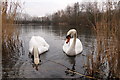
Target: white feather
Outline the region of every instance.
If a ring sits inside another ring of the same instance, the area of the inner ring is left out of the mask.
[[[32,53],[33,51],[33,49],[34,45],[37,49],[38,47],[38,53],[41,54],[47,51],[48,51],[49,47],[49,46],[45,40],[43,40],[45,39],[39,36],[32,36],[32,37],[29,43],[29,52]]]
[[[75,49],[75,53],[76,55],[82,52],[83,49],[81,41],[77,38],[76,41]],[[67,54],[68,50],[69,50],[71,45],[72,45],[73,39],[73,38],[69,40],[71,41],[67,44],[65,40],[63,47],[63,51]],[[68,53],[68,55],[69,55],[69,54]]]
[[[83,51],[83,47],[81,42],[77,37],[76,39],[77,33],[78,32],[74,29],[72,29],[68,31],[67,35],[72,35],[74,37],[70,39],[69,43],[65,43],[67,42],[65,41],[63,46],[63,50],[66,54],[70,56],[74,56],[82,52]]]

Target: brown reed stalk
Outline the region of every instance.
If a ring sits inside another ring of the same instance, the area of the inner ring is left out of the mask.
[[[92,57],[88,57],[89,63],[86,64],[88,64],[88,72],[90,71],[90,67],[92,67],[91,71],[92,70],[93,70],[91,74],[90,72],[89,74],[100,78],[106,77],[111,78],[120,78],[120,68],[119,70],[120,64],[119,66],[120,60],[118,59],[120,56],[120,47],[119,45],[120,41],[119,37],[120,37],[119,35],[120,31],[119,26],[120,28],[120,21],[119,14],[120,14],[119,10],[114,9],[114,8],[116,5],[116,3],[108,0],[108,2],[104,3],[104,7],[102,7],[103,12],[102,13],[101,18],[102,19],[98,20],[98,16],[96,11],[94,15],[96,19],[96,26],[93,27],[96,29],[94,29],[96,33],[96,37],[97,45],[96,43],[97,51],[95,53],[95,59],[92,55]],[[93,66],[89,66],[91,63],[92,65]]]
[[[17,56],[19,56],[19,50],[21,46],[21,41],[19,39],[19,33],[16,28],[18,26],[16,25],[15,25],[14,21],[18,10],[19,4],[18,2],[10,2],[10,3],[9,5],[8,0],[7,0],[3,2],[2,3],[2,55],[3,59],[2,57],[3,61],[2,59],[3,63],[5,63],[6,63],[6,64],[2,64],[4,65],[3,66],[7,65],[7,64],[7,61],[13,61],[10,59],[15,58],[16,60]],[[7,6],[10,5],[10,7]],[[9,65],[12,66],[14,65]]]

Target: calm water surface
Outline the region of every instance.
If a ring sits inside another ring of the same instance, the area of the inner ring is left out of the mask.
[[[85,74],[86,71],[85,71],[84,67],[83,67],[86,61],[86,55],[90,54],[93,50],[93,47],[95,43],[95,36],[94,36],[89,28],[80,27],[76,27],[76,28],[72,26],[71,27],[65,26],[45,26],[27,25],[23,25],[16,28],[19,32],[19,39],[21,42],[21,47],[19,47],[17,48],[21,50],[17,53],[13,53],[13,57],[15,54],[19,54],[18,56],[14,56],[17,58],[11,58],[11,60],[7,61],[7,57],[4,57],[3,55],[3,62],[6,61],[6,63],[3,63],[3,77],[18,78],[68,78],[72,77],[73,78],[77,78],[81,77],[80,75],[68,73],[68,74],[64,71],[68,69],[66,67],[67,67],[74,70],[82,74]],[[41,65],[39,65],[38,72],[34,67],[32,61],[32,59],[28,56],[29,52],[29,42],[32,36],[39,36],[43,37],[50,46],[50,47],[49,51],[45,53],[40,56],[41,61]],[[63,52],[62,47],[64,43],[66,34],[69,29],[72,29],[70,28],[75,28],[78,32],[78,37],[81,41],[83,45],[83,52],[75,57],[69,57]],[[11,63],[15,62],[14,63],[14,64]],[[67,66],[65,67],[63,65]]]

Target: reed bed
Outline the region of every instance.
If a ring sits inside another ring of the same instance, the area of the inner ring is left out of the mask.
[[[9,4],[7,0],[3,2],[2,3],[2,63],[3,69],[4,71],[7,66],[9,68],[12,67],[12,64],[15,64],[16,61],[12,61],[14,57],[15,60],[17,60],[18,56],[20,56],[19,51],[20,53],[20,48],[22,45],[21,41],[19,39],[19,33],[16,29],[16,25],[14,24],[14,20],[16,16],[18,9],[19,8],[21,7],[19,6],[18,2],[10,2]],[[12,62],[11,63],[11,65],[7,65],[8,61]]]
[[[100,14],[96,12],[95,11],[94,18],[95,16],[95,21],[96,25],[94,27],[93,25],[94,29],[94,30],[96,34],[96,46],[95,44],[96,51],[95,51],[91,54],[87,56],[87,62],[86,66],[87,64],[86,72],[87,70],[87,75],[89,75],[93,76],[97,78],[120,78],[120,59],[119,61],[120,53],[120,44],[119,46],[120,42],[120,9],[118,9],[117,5],[119,3],[115,2],[109,1],[107,2],[103,4],[102,3],[102,8],[101,8],[103,13],[101,14]],[[95,6],[96,8],[98,7],[96,6]],[[115,8],[116,6],[117,8]]]

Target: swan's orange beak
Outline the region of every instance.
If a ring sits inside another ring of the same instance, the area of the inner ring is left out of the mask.
[[[66,43],[68,43],[70,41],[70,37],[67,37]]]

